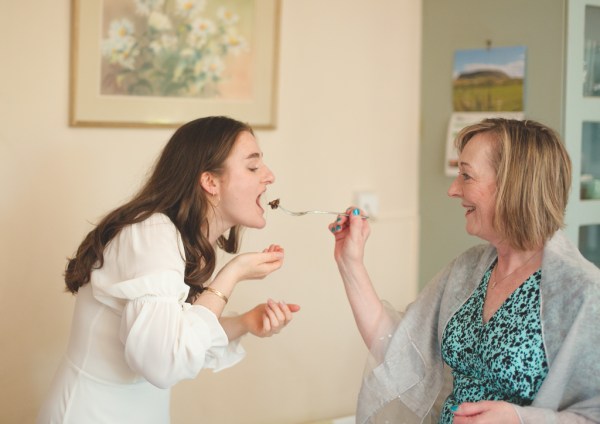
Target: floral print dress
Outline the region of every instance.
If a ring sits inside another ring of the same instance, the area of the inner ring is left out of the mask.
[[[548,371],[548,366],[542,338],[540,316],[540,293],[541,269],[535,272],[509,296],[487,323],[483,323],[483,306],[491,273],[494,262],[487,271],[477,289],[459,310],[453,315],[444,331],[442,342],[442,355],[444,362],[452,368],[454,384],[453,390],[444,403],[441,414],[440,423],[452,423],[453,419],[452,406],[457,406],[464,402],[475,402],[483,400],[500,400],[523,406],[531,404]]]

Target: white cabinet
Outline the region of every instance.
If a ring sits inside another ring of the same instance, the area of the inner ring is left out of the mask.
[[[565,142],[573,163],[573,184],[566,216],[566,231],[579,248],[583,255],[600,267],[600,0],[568,0],[567,40],[566,38],[567,56],[565,98],[564,134]]]

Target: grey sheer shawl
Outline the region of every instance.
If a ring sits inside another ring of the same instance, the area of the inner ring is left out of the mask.
[[[377,341],[371,348],[357,405],[357,424],[407,423],[436,423],[439,418],[439,408],[451,389],[451,377],[441,358],[440,346],[443,332],[448,321],[473,292],[496,256],[495,248],[489,244],[473,247],[454,260],[433,279],[402,315],[386,305],[387,316],[380,325]],[[600,423],[600,329],[600,270],[584,258],[566,237],[562,231],[558,231],[546,244],[542,263],[541,300],[542,333],[549,365],[549,372],[532,405],[525,407],[515,406],[523,424],[552,423]]]

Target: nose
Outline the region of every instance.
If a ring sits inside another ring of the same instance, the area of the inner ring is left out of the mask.
[[[461,193],[460,189],[459,176],[455,177],[448,190],[447,193],[449,197],[460,197],[460,193]]]
[[[275,176],[271,170],[267,167],[265,166],[266,171],[265,176],[263,180],[264,183],[268,185],[269,184],[273,184],[275,181]]]

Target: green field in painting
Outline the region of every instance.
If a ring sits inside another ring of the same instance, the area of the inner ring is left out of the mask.
[[[510,112],[523,110],[523,79],[512,79],[499,84],[490,83],[476,84],[455,83],[453,87],[453,103],[454,111],[503,111]]]

